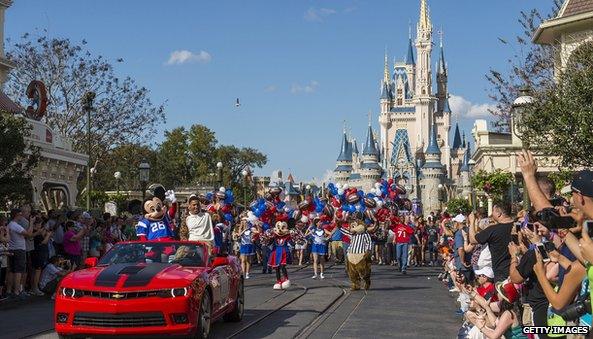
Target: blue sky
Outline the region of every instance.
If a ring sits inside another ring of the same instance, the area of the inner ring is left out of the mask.
[[[340,145],[342,121],[347,120],[356,139],[364,139],[369,109],[373,114],[373,126],[378,129],[379,85],[383,70],[383,55],[385,46],[391,58],[404,59],[408,37],[408,23],[417,21],[419,9],[418,0],[248,1],[63,0],[50,2],[46,0],[16,0],[6,15],[5,36],[13,39],[36,29],[47,29],[51,35],[79,41],[85,38],[91,51],[113,60],[122,57],[126,62],[117,66],[117,73],[131,76],[150,90],[153,102],[166,102],[167,123],[160,130],[200,123],[214,130],[220,143],[256,147],[268,155],[268,165],[255,173],[268,176],[275,169],[291,171],[297,180],[323,177],[327,170],[334,168]],[[445,53],[449,68],[449,90],[456,98],[452,104],[461,126],[468,134],[476,116],[482,118],[489,101],[487,95],[488,84],[484,76],[490,67],[508,71],[505,60],[513,54],[513,47],[499,43],[498,36],[510,41],[521,29],[516,19],[522,9],[538,8],[547,13],[552,6],[552,0],[511,0],[489,1],[463,0],[428,0],[435,32],[442,28],[445,35]],[[243,105],[238,109],[233,106],[238,96]],[[163,139],[161,132],[155,139]]]

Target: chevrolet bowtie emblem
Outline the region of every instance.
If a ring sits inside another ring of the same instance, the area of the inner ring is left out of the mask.
[[[112,298],[115,299],[120,299],[125,297],[125,294],[114,293],[113,295],[112,293]]]

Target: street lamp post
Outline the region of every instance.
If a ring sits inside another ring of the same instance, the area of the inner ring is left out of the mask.
[[[119,183],[122,177],[122,175],[120,171],[116,171],[114,174],[114,178],[116,179],[116,186],[117,194],[119,197],[120,190],[119,192],[120,183]]]
[[[244,206],[246,210],[247,208],[247,193],[246,189],[247,189],[248,180],[247,180],[249,172],[245,169],[241,172],[241,173],[243,177],[243,188]]]
[[[474,189],[471,184],[471,179],[473,175],[474,166],[476,163],[476,161],[472,159],[470,159],[468,163],[470,172],[470,182],[471,196],[472,210],[476,210],[477,206],[476,198],[476,194]]]
[[[219,188],[223,186],[223,164],[222,162],[218,162],[216,165],[218,173],[218,184]]]
[[[512,132],[516,137],[522,141],[524,148],[528,148],[530,146],[521,139],[522,135],[519,126],[521,123],[522,116],[526,108],[533,103],[535,99],[529,95],[531,90],[527,87],[524,87],[519,91],[520,95],[513,103],[512,107],[511,122],[511,126]],[[528,192],[526,188],[525,182],[523,177],[523,208],[527,211],[530,207],[530,202]]]
[[[149,183],[150,175],[150,165],[145,158],[139,165],[139,180],[141,184],[142,194],[142,204],[146,198],[146,188],[148,181]]]
[[[443,199],[444,201],[443,192],[444,186],[442,184],[438,184],[438,192],[439,208],[442,212],[443,208]]]
[[[93,101],[95,97],[95,93],[91,91],[85,93],[84,97],[82,99],[82,109],[86,112],[87,118],[87,154],[88,156],[87,171],[86,195],[87,195],[86,203],[86,207],[87,211],[90,211],[91,179],[91,112],[93,109]]]

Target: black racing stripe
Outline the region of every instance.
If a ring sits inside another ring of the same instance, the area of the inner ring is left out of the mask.
[[[152,279],[160,272],[170,265],[166,263],[151,263],[147,265],[142,269],[135,274],[131,275],[130,274],[124,283],[123,287],[130,287],[145,286],[149,284]]]
[[[115,287],[120,276],[119,273],[122,270],[130,264],[112,264],[103,270],[97,277],[95,281],[95,286]]]

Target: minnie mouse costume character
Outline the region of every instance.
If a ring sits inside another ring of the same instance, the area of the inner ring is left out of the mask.
[[[269,258],[268,265],[276,270],[277,281],[273,287],[275,290],[286,289],[290,287],[290,282],[286,268],[286,265],[291,262],[290,250],[288,244],[291,239],[291,235],[286,222],[282,221],[278,221],[275,225],[274,230],[270,232],[270,237],[273,241],[273,249]]]

